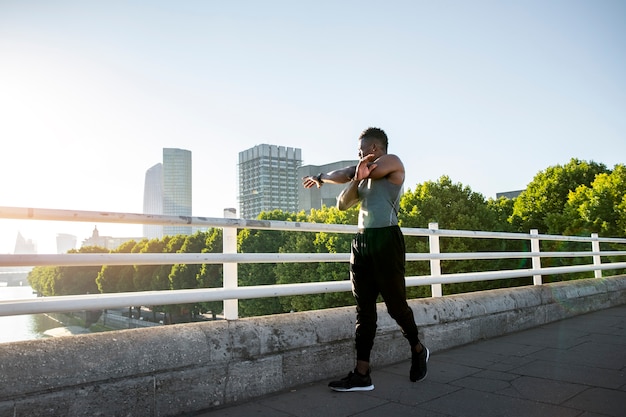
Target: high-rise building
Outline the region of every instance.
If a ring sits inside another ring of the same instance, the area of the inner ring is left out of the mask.
[[[73,249],[76,249],[77,237],[74,235],[59,233],[56,237],[57,254],[64,254]]]
[[[163,148],[163,215],[192,217],[192,166],[191,151],[173,148]],[[163,232],[165,235],[192,234],[192,226],[176,226],[163,226]]]
[[[336,198],[346,186],[345,184],[332,184],[326,183],[320,188],[314,187],[307,189],[301,186],[298,187],[298,211],[303,211],[308,212],[312,209],[320,209],[324,206],[328,207],[332,207],[336,206]],[[297,174],[298,179],[308,176],[315,176],[321,173],[327,173],[339,169],[358,164],[358,160],[345,160],[323,165],[306,165],[299,168]]]
[[[298,188],[300,182],[296,173],[302,164],[301,149],[274,145],[262,144],[239,153],[239,200],[241,217],[247,219],[254,219],[262,212],[278,209],[288,212],[296,212],[298,208]]]
[[[143,214],[155,214],[159,215],[163,214],[163,167],[162,163],[157,163],[146,171],[144,187]],[[163,236],[163,225],[151,225],[147,224],[143,226],[143,236],[149,239],[160,238]]]
[[[32,239],[28,239],[24,238],[20,232],[18,232],[15,245],[14,254],[37,254],[37,247],[36,243]]]
[[[191,151],[174,148],[163,148],[163,162],[153,166],[146,172],[144,190],[144,214],[150,214],[192,217],[192,168]],[[165,235],[192,234],[192,226],[178,226],[144,225],[143,231],[146,238],[159,238]]]

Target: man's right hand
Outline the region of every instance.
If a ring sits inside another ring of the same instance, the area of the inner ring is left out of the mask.
[[[371,163],[375,158],[375,154],[370,154],[363,157],[359,162],[356,168],[355,176],[353,180],[355,181],[359,181],[363,179],[368,178],[372,171],[377,167],[377,163]]]
[[[302,178],[302,181],[304,188],[311,188],[315,185],[318,189],[319,188],[321,187],[321,183],[317,178],[316,176],[306,176]]]

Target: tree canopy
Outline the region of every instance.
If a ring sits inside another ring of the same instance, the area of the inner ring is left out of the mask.
[[[515,201],[510,222],[520,231],[527,231],[531,229],[538,229],[541,233],[558,234],[565,230],[567,223],[567,218],[564,214],[570,192],[574,191],[580,186],[591,186],[597,175],[609,172],[604,164],[572,158],[567,164],[551,166],[537,174]]]
[[[575,190],[570,192],[566,203],[563,216],[566,221],[566,226],[562,232],[573,235],[595,233],[607,236],[626,236],[626,166],[617,164],[611,172],[598,174],[589,186],[584,184],[578,186]]]

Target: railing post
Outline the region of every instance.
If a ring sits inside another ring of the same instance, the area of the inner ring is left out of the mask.
[[[439,236],[435,234],[431,234],[429,237],[429,250],[430,254],[440,254]],[[431,276],[441,276],[441,264],[440,259],[430,259],[430,270]],[[431,284],[431,297],[442,297],[442,284]],[[434,230],[438,230],[438,223],[429,223],[428,228]]]
[[[238,274],[237,263],[223,263],[223,285],[224,289],[232,289],[238,287]],[[237,228],[225,227],[223,229],[223,254],[232,254],[237,253]],[[224,316],[226,320],[238,320],[238,299],[230,299],[228,300],[224,300]],[[224,218],[236,218],[236,210],[233,208],[224,209]]]
[[[597,233],[593,233],[591,234],[592,242],[592,251],[595,252],[600,252],[600,243],[598,239],[598,235]],[[594,255],[593,258],[593,262],[594,266],[600,266],[602,262],[601,261],[601,255]],[[594,277],[597,278],[602,278],[602,270],[598,269],[597,269],[595,270],[594,271]]]
[[[531,252],[538,253],[540,252],[540,240],[537,238],[531,238],[530,243],[531,241]],[[541,269],[541,256],[532,256],[532,269]],[[533,285],[542,285],[542,275],[538,274],[533,276]],[[538,235],[539,233],[537,229],[533,229],[529,231],[531,235]]]

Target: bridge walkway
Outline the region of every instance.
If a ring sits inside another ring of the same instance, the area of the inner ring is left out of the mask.
[[[369,392],[347,393],[332,392],[327,387],[327,381],[322,381],[251,401],[193,414],[202,417],[336,417],[341,416],[364,417],[394,416],[447,417],[529,417],[533,416],[576,417],[626,416],[626,305],[578,316],[524,331],[447,350],[433,353],[430,360],[428,378],[422,382],[412,383],[408,380],[409,361],[371,371],[375,389]],[[338,370],[338,377],[343,377],[348,370]]]

